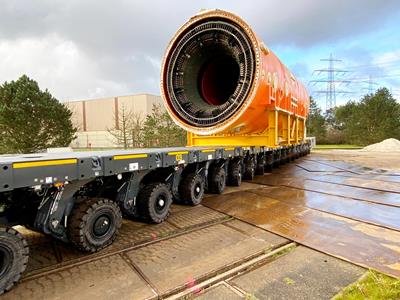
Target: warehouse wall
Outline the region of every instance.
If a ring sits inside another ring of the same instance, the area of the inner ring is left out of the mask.
[[[114,128],[118,125],[118,121],[121,116],[121,110],[135,114],[139,114],[144,118],[152,112],[153,105],[163,104],[160,96],[145,94],[134,95],[120,96],[100,99],[71,101],[65,103],[73,114],[72,119],[73,124],[78,128],[77,139],[72,142],[70,146],[76,148],[103,148],[122,147],[116,143],[115,138],[107,131]]]

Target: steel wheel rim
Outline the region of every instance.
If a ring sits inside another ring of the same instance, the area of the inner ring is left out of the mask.
[[[199,182],[195,184],[194,189],[194,195],[197,200],[201,194],[202,190],[202,187],[201,182],[200,184]]]
[[[167,205],[167,198],[164,194],[160,194],[157,198],[155,202],[155,203],[154,207],[157,213],[163,213]]]
[[[112,227],[112,220],[108,214],[102,214],[95,219],[93,223],[92,230],[93,236],[97,238],[100,238],[104,236],[109,232]]]

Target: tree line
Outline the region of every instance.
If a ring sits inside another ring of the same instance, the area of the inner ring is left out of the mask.
[[[310,98],[310,113],[307,122],[307,135],[316,137],[318,144],[343,144],[366,145],[379,142],[385,139],[390,138],[400,139],[400,105],[392,95],[387,88],[380,88],[374,93],[368,94],[364,96],[358,101],[350,101],[345,104],[329,110],[324,113],[318,106],[314,99]]]

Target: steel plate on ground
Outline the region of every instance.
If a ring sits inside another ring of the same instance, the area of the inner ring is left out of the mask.
[[[233,216],[250,223],[323,252],[336,256],[363,266],[369,267],[400,278],[400,232],[339,216],[308,208],[302,205],[293,204],[263,196],[250,191],[243,191],[205,199],[204,205]],[[300,199],[301,203],[304,203],[304,199]]]

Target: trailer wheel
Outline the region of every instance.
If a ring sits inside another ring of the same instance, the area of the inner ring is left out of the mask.
[[[183,202],[188,203],[192,205],[196,205],[200,204],[203,198],[204,194],[204,181],[201,175],[194,173],[190,173],[192,174],[187,175],[181,182],[179,186],[179,192],[180,198]]]
[[[295,159],[298,159],[300,156],[300,147],[298,146],[296,146],[295,151]]]
[[[265,171],[264,172],[265,164],[265,159],[261,159],[257,160],[257,162],[255,172],[256,175],[264,175]]]
[[[244,164],[244,179],[248,180],[252,180],[254,179],[255,171],[255,167],[254,160],[255,159],[251,158],[247,160],[246,160]]]
[[[236,160],[229,163],[228,172],[228,184],[232,186],[240,186],[240,185],[242,181],[242,169],[241,162],[237,160]]]
[[[68,225],[68,232],[71,242],[83,251],[91,252],[95,252],[111,244],[115,239],[122,222],[122,215],[119,206],[114,201],[103,198],[92,198],[79,203],[76,203]]]
[[[282,165],[286,164],[287,160],[287,152],[286,150],[282,150],[280,160],[280,165]]]
[[[219,167],[214,167],[211,171],[209,175],[209,191],[213,193],[220,194],[224,191],[226,184],[226,173],[224,169]]]
[[[267,172],[271,172],[273,168],[274,157],[273,153],[268,153],[266,157],[266,162],[264,166],[264,171]]]
[[[27,243],[25,239],[20,233],[15,230],[11,228],[0,228],[0,294],[10,290],[14,285],[20,278],[22,273],[25,271],[28,260],[29,253],[29,249]]]
[[[168,217],[172,200],[172,196],[171,192],[169,188],[166,184],[160,183],[152,183],[143,187],[140,191],[137,200],[138,215],[148,221],[152,223],[161,223]]]
[[[264,171],[268,173],[272,172],[273,168],[273,163],[269,163],[271,164],[266,164],[264,167]]]

